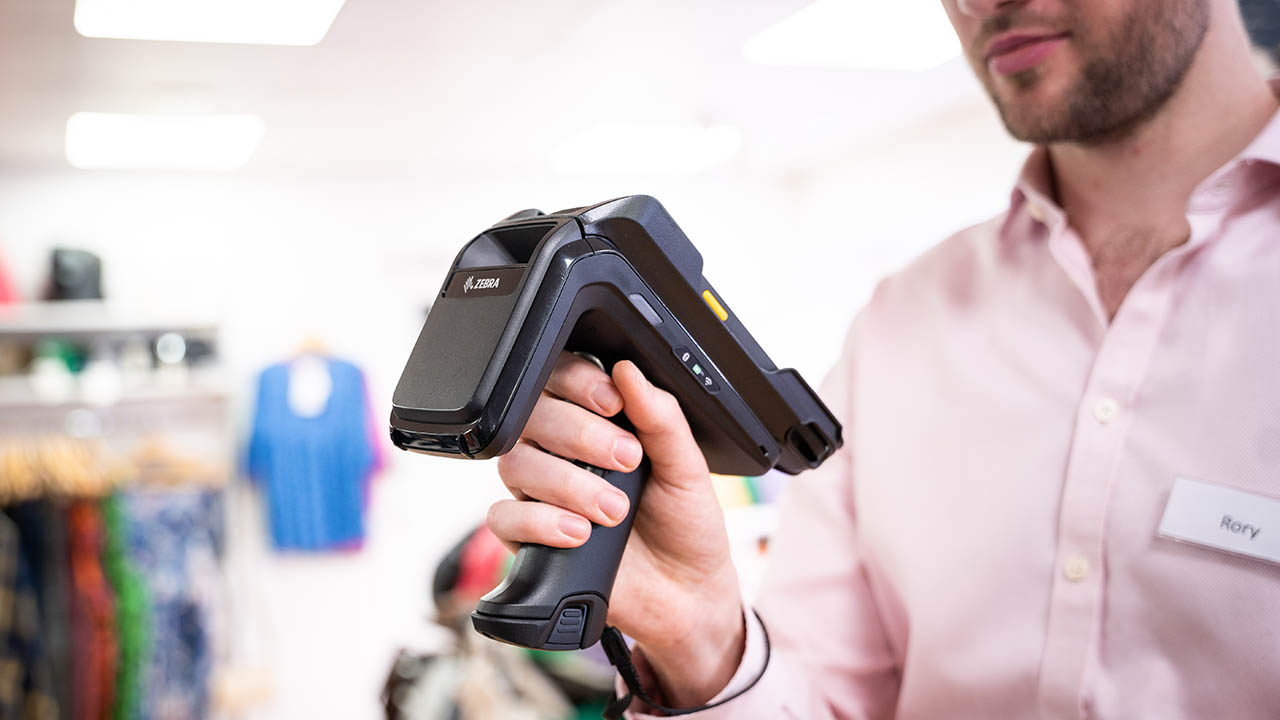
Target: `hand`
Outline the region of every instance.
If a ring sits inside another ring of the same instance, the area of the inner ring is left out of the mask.
[[[499,501],[489,509],[488,526],[513,552],[520,543],[537,543],[557,547],[576,547],[586,541],[593,523],[612,527],[627,516],[628,497],[603,479],[572,464],[574,458],[601,468],[629,471],[647,454],[652,468],[612,592],[608,621],[635,639],[658,678],[669,701],[685,707],[704,703],[726,686],[741,660],[745,636],[738,580],[730,556],[723,515],[711,485],[707,465],[675,397],[651,384],[632,362],[618,362],[611,377],[588,360],[563,352],[515,448],[498,460],[499,473],[515,499]],[[635,436],[606,419],[622,410],[636,430]]]

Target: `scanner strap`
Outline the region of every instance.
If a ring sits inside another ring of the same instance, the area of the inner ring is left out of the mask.
[[[765,659],[761,670],[749,684],[732,694],[713,703],[686,709],[669,708],[654,701],[642,688],[638,672],[633,664],[630,651],[621,632],[613,626],[606,626],[601,640],[606,654],[611,664],[617,668],[628,690],[626,695],[616,699],[607,706],[603,714],[604,720],[619,720],[630,706],[634,698],[638,698],[666,716],[676,716],[687,715],[717,707],[736,699],[754,687],[759,681],[767,669],[771,653],[771,647],[767,629],[758,612],[752,608],[762,630],[765,650]]]

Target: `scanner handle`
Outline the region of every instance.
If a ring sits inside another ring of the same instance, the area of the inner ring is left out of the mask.
[[[479,601],[471,617],[474,629],[487,637],[526,648],[553,650],[573,650],[590,647],[599,640],[604,630],[610,595],[650,471],[649,459],[643,457],[637,468],[630,472],[600,469],[580,462],[576,464],[600,476],[625,493],[630,501],[627,517],[613,528],[592,523],[591,535],[583,545],[573,548],[558,548],[529,543],[521,545],[505,581]]]

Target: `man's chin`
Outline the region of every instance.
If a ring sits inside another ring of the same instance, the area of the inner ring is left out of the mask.
[[[1065,88],[1056,88],[1053,79],[1041,76],[1017,78],[1011,77],[999,79],[999,86],[996,90],[996,105],[1007,130],[1015,139],[1035,143],[1049,142],[1057,133],[1056,128],[1070,112],[1069,94]]]

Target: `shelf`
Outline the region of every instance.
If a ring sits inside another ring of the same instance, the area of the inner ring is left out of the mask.
[[[109,409],[121,406],[202,402],[225,402],[231,397],[222,374],[215,371],[190,371],[186,379],[179,382],[166,382],[152,379],[133,387],[124,388],[118,398],[107,404],[91,402],[77,384],[67,398],[49,398],[39,395],[33,388],[28,376],[0,376],[0,408],[9,411],[23,408],[44,409],[72,409],[80,407],[92,409]]]
[[[37,339],[47,337],[114,337],[144,336],[177,331],[187,336],[214,337],[217,331],[217,322],[212,316],[173,312],[166,308],[127,306],[101,300],[69,300],[0,305],[0,339]]]
[[[54,401],[41,398],[30,387],[7,377],[0,385],[0,442],[22,437],[65,434],[77,437],[126,437],[157,433],[181,433],[216,431],[219,436],[228,435],[230,427],[231,395],[217,387],[194,386],[175,388],[154,385],[127,390],[117,401],[107,404],[89,403],[80,395]]]

